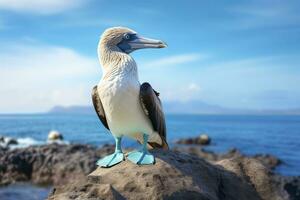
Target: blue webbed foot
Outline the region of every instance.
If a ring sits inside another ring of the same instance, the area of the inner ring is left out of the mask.
[[[105,167],[105,168],[113,166],[123,161],[124,159],[124,154],[121,152],[116,152],[112,154],[104,157],[104,158],[98,160],[96,164],[101,167]]]
[[[148,165],[153,164],[155,163],[155,159],[154,156],[147,151],[132,151],[134,152],[130,152],[127,157],[130,161],[136,164],[141,165]]]

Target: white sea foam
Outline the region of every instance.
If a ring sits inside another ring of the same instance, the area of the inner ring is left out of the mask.
[[[0,147],[8,147],[9,149],[24,148],[31,146],[37,146],[41,145],[54,143],[61,144],[71,144],[67,141],[57,140],[51,141],[49,140],[45,141],[41,141],[34,139],[30,137],[19,138],[15,138],[15,139],[17,142],[17,144],[8,144],[11,139],[14,139],[10,137],[4,137],[4,141],[2,142],[0,142]]]
[[[18,138],[16,139],[18,143],[19,144],[10,145],[9,147],[12,149],[19,148],[23,148],[34,145],[42,145],[46,143],[45,141],[39,141],[29,137],[24,137],[26,138]]]

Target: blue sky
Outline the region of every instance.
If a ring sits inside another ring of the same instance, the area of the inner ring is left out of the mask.
[[[199,100],[209,103],[234,108],[265,109],[283,109],[300,107],[300,1],[279,1],[275,0],[265,1],[157,1],[73,0],[0,0],[0,113],[27,112],[36,112],[45,111],[55,105],[87,105],[91,103],[90,92],[93,85],[97,84],[101,76],[101,68],[98,62],[96,50],[100,35],[107,28],[113,26],[126,26],[145,36],[163,40],[170,46],[165,49],[150,49],[137,51],[132,54],[138,64],[141,82],[148,81],[160,92],[163,101],[182,101]]]

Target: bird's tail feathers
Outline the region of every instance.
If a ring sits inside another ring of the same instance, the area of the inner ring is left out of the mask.
[[[153,142],[148,142],[148,147],[150,147],[152,149],[161,149],[168,150],[169,148],[168,143],[164,140],[166,139],[162,139],[162,144],[160,144]]]

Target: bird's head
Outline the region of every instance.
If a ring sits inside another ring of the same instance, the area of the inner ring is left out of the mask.
[[[141,36],[134,31],[128,28],[122,27],[114,27],[105,30],[101,37],[100,43],[100,47],[104,47],[108,48],[112,50],[116,50],[121,51],[128,54],[134,51],[139,49],[150,48],[163,48],[167,46],[165,43],[159,40],[152,39],[148,38],[145,38]]]

